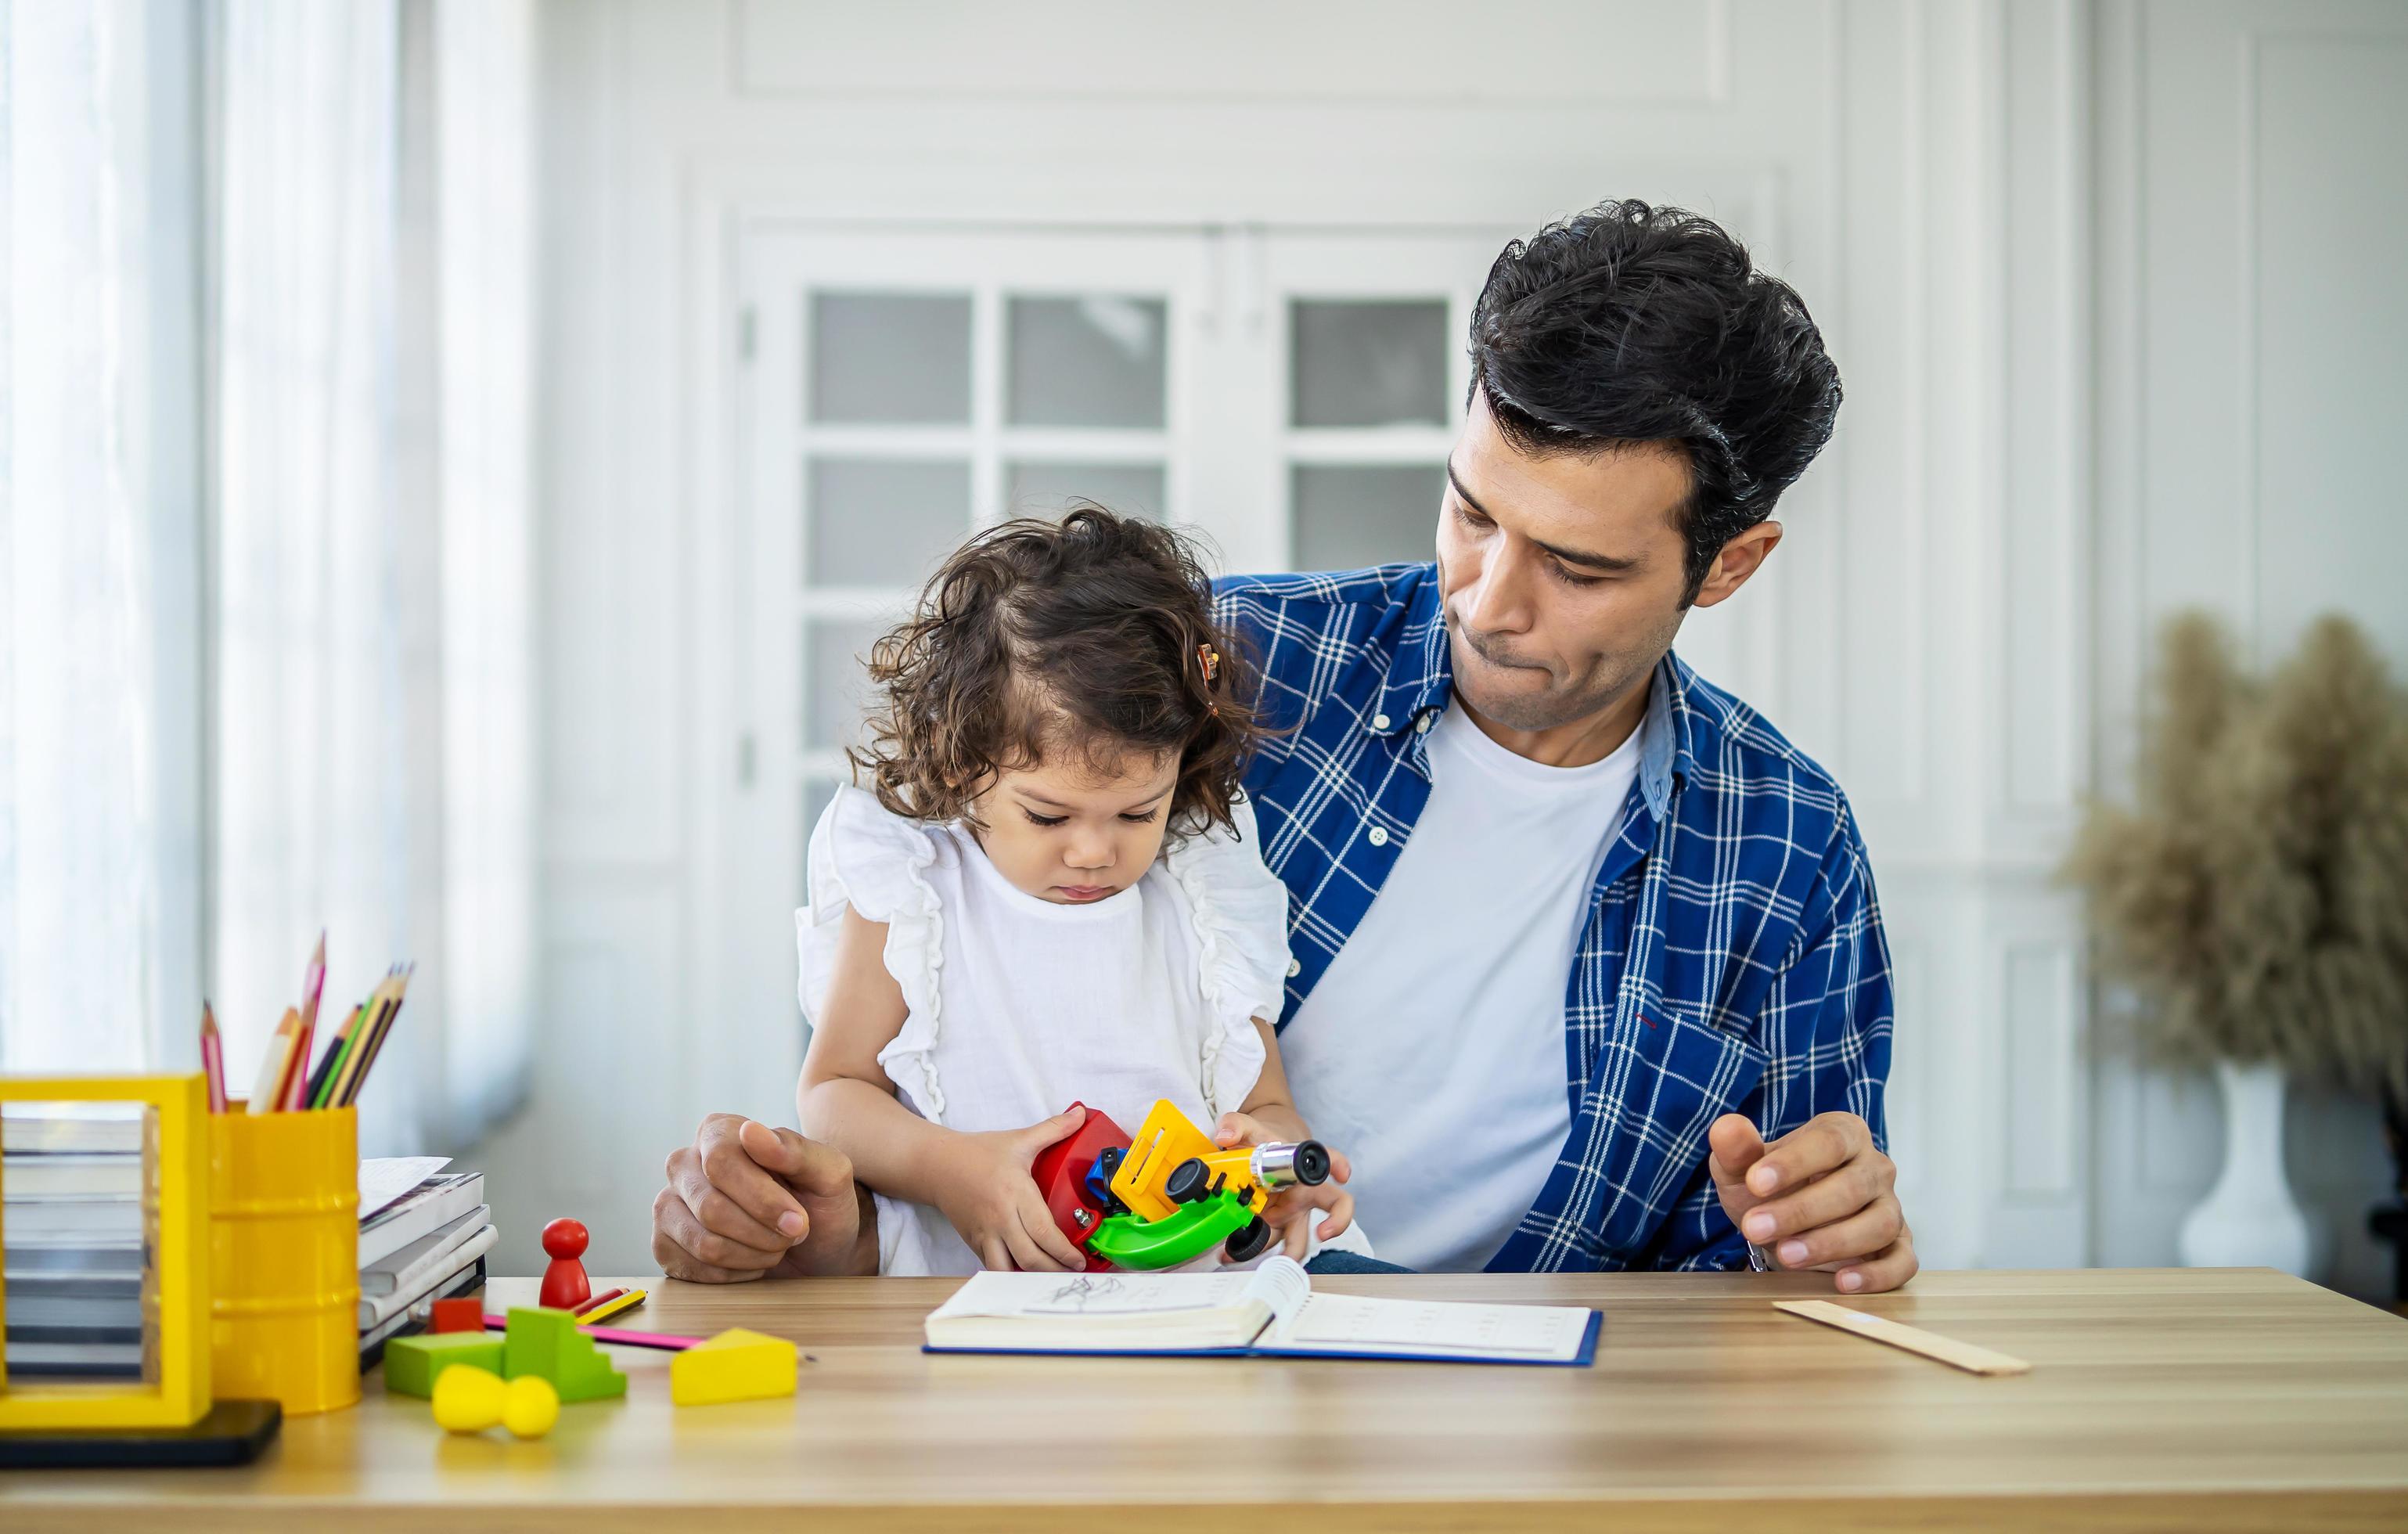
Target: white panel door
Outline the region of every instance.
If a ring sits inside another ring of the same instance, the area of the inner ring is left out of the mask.
[[[762,230],[740,251],[749,348],[740,416],[745,479],[734,555],[736,741],[705,760],[734,767],[723,820],[731,835],[723,908],[736,916],[705,944],[721,954],[719,1039],[704,1074],[730,1107],[788,1123],[802,1044],[791,912],[803,897],[806,839],[857,737],[867,683],[863,659],[876,637],[900,619],[941,558],[974,529],[1017,512],[1057,513],[1074,497],[1167,519],[1226,497],[1216,461],[1193,450],[1212,407],[1195,379],[1197,329],[1213,322],[1206,246],[1198,234],[898,227],[844,231]]]
[[[1497,251],[1512,230],[1473,234],[1375,235],[1275,231],[1263,238],[1249,350],[1233,382],[1256,403],[1268,450],[1254,465],[1257,496],[1275,517],[1285,566],[1300,569],[1335,569],[1432,558],[1446,458],[1459,426],[1469,383],[1468,330],[1472,305]]]

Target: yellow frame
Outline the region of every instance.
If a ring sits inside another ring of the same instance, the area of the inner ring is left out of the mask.
[[[159,1310],[159,1369],[156,1385],[50,1383],[11,1389],[0,1357],[0,1429],[186,1426],[207,1413],[211,1403],[208,1269],[208,1151],[206,1082],[194,1076],[0,1078],[0,1106],[18,1101],[105,1101],[146,1103],[157,1113],[159,1166],[158,1245],[153,1254]],[[0,1272],[5,1272],[5,1225],[0,1225]],[[5,1289],[0,1289],[0,1311],[5,1311]]]

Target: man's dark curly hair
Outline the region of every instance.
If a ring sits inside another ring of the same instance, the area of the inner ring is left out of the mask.
[[[1535,455],[1603,453],[1651,442],[1672,445],[1687,459],[1693,487],[1678,516],[1686,543],[1687,596],[1694,596],[1725,542],[1762,520],[1829,440],[1842,397],[1840,378],[1803,301],[1790,285],[1753,267],[1747,251],[1717,223],[1682,208],[1611,201],[1507,245],[1493,265],[1469,323],[1472,390],[1484,394],[1500,432],[1516,450]]]
[[[868,721],[866,744],[847,751],[855,771],[890,812],[923,821],[975,820],[974,801],[1004,770],[1025,768],[1069,750],[1095,770],[1110,772],[1132,754],[1176,753],[1180,766],[1166,824],[1173,835],[1197,835],[1216,823],[1235,830],[1231,809],[1246,762],[1264,733],[1248,704],[1237,646],[1211,620],[1210,581],[1190,541],[1168,527],[1082,503],[1058,523],[1034,517],[1005,522],[972,538],[947,559],[924,590],[913,616],[874,644],[867,667],[882,696]]]

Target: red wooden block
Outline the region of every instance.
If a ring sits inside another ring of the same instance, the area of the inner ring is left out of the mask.
[[[1038,1154],[1031,1171],[1061,1231],[1082,1250],[1101,1223],[1103,1211],[1088,1201],[1085,1187],[1088,1172],[1098,1154],[1107,1148],[1127,1149],[1130,1138],[1105,1113],[1090,1108],[1079,1130]],[[1102,1271],[1111,1267],[1108,1260],[1089,1254],[1087,1271]]]
[[[482,1300],[475,1297],[435,1299],[428,1329],[431,1333],[480,1332],[483,1328]]]

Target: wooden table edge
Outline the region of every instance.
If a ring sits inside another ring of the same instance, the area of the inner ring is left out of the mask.
[[[221,1499],[204,1497],[114,1504],[78,1498],[15,1498],[0,1480],[0,1507],[11,1534],[91,1534],[95,1528],[175,1527],[180,1534],[341,1527],[347,1534],[382,1534],[440,1527],[446,1534],[658,1529],[666,1517],[719,1534],[790,1534],[798,1512],[827,1527],[912,1534],[951,1534],[968,1526],[1007,1534],[1059,1534],[1065,1527],[1141,1527],[1163,1534],[1226,1534],[1235,1521],[1308,1514],[1317,1528],[1378,1528],[1415,1534],[1493,1527],[1594,1531],[1606,1515],[1624,1527],[1731,1534],[1773,1518],[1786,1525],[1844,1522],[1853,1530],[1966,1530],[2043,1526],[2053,1529],[2126,1531],[2143,1528],[2393,1531],[2408,1526],[2408,1486],[2004,1493],[1895,1497],[1876,1493],[1819,1491],[1780,1495],[1645,1494],[1580,1498],[1192,1503],[989,1503],[977,1500],[826,1504],[803,1496],[779,1501],[456,1504],[435,1499],[362,1504],[342,1498]]]

